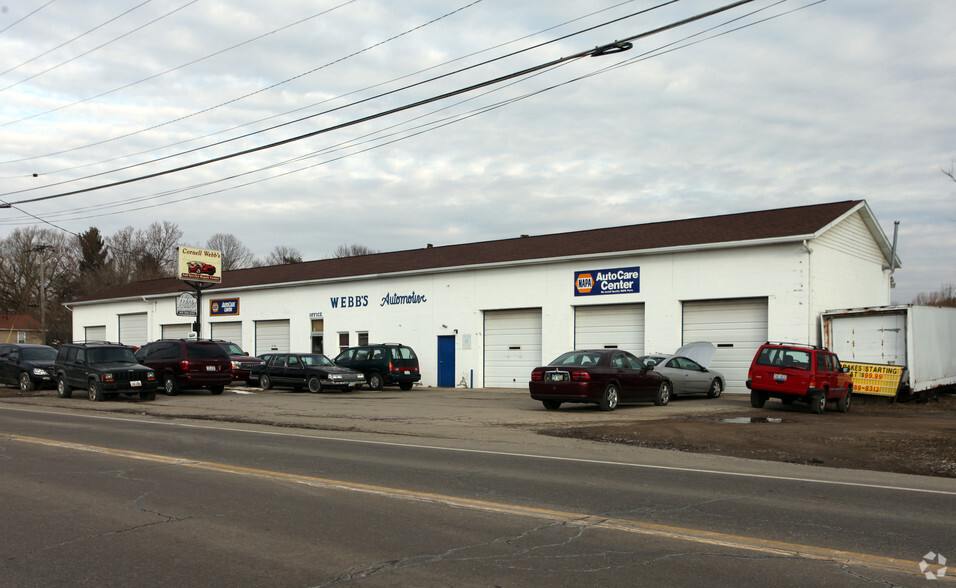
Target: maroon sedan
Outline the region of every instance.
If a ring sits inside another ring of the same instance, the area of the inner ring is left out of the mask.
[[[563,402],[595,403],[604,411],[614,410],[618,404],[637,401],[652,401],[657,405],[666,405],[671,398],[673,387],[671,382],[664,376],[652,370],[639,359],[626,351],[614,349],[578,350],[565,353],[546,366],[535,368],[532,372],[529,384],[531,398],[542,401],[545,408],[551,410],[558,409]]]

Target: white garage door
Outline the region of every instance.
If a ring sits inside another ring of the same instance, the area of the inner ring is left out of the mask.
[[[126,345],[141,346],[148,342],[147,313],[136,313],[138,314],[119,315],[119,342]]]
[[[254,353],[256,356],[267,353],[283,353],[290,352],[290,322],[287,320],[273,320],[271,321],[256,321],[255,326],[255,349]]]
[[[710,341],[718,346],[711,367],[725,375],[727,391],[731,393],[747,393],[745,382],[751,362],[760,345],[768,340],[768,303],[766,298],[685,302],[683,306],[683,344],[698,341]]]
[[[531,371],[542,363],[542,321],[540,309],[522,309],[520,310],[486,311],[484,315],[484,383],[485,387],[516,388],[527,387]]]
[[[179,324],[161,325],[162,334],[162,338],[167,339],[186,339],[192,331],[192,323],[183,323]]]
[[[644,304],[623,304],[617,305],[583,306],[575,308],[574,339],[574,349],[591,349],[614,348],[626,350],[638,356],[644,354]]]
[[[83,342],[106,341],[106,326],[91,326],[84,328],[84,334],[85,338]]]
[[[217,340],[232,342],[242,347],[242,323],[238,321],[235,322],[211,323],[211,338]]]

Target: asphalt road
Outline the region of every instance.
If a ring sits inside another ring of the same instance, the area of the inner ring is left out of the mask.
[[[161,396],[156,402],[60,400],[51,392],[28,398],[0,397],[0,513],[3,523],[0,586],[173,586],[329,586],[351,584],[367,586],[801,586],[928,585],[918,566],[926,553],[956,554],[956,481],[946,479],[820,468],[633,448],[536,435],[533,428],[553,426],[557,420],[638,419],[683,407],[629,407],[609,415],[592,411],[545,411],[514,390],[425,390],[316,395],[288,393]]]

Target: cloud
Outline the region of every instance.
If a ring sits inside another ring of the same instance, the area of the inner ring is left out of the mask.
[[[948,30],[956,9],[949,0],[827,2],[652,58],[639,59],[649,51],[709,36],[696,34],[731,17],[720,16],[637,41],[631,52],[581,59],[536,75],[216,164],[117,188],[21,206],[28,212],[77,233],[95,224],[106,234],[129,224],[141,229],[157,219],[176,222],[189,242],[202,243],[214,233],[233,233],[261,257],[278,244],[298,248],[306,258],[326,257],[340,243],[361,243],[378,250],[392,250],[711,215],[858,198],[866,199],[889,237],[899,219],[901,268],[896,273],[898,303],[956,280],[956,261],[943,253],[956,247],[956,185],[939,171],[956,160],[956,125],[949,113],[956,97],[956,40]],[[322,6],[237,0],[193,3],[180,10],[151,3],[111,21],[130,7],[117,0],[102,0],[76,5],[53,3],[0,35],[0,72],[0,108],[0,200],[13,201],[131,177],[259,146],[405,105],[638,33],[718,6],[710,0],[685,2],[437,80],[428,79],[649,7],[639,2],[588,5],[563,0],[514,3],[333,1]],[[809,4],[761,0],[733,12],[766,9],[736,26]],[[0,236],[34,219],[12,210],[2,210]],[[0,29],[23,17],[12,5],[0,18]],[[149,161],[227,139],[223,144],[161,161]],[[418,81],[421,85],[388,96],[373,97]],[[319,116],[315,114],[362,100],[359,104]],[[82,179],[137,163],[125,171]],[[472,112],[509,102],[475,117]]]

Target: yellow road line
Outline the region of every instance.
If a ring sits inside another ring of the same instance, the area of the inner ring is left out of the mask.
[[[571,512],[522,506],[365,484],[189,459],[18,435],[2,435],[10,440],[39,445],[64,448],[152,462],[231,474],[298,483],[316,487],[345,490],[387,497],[502,514],[550,520],[576,526],[608,529],[783,556],[795,557],[904,574],[921,576],[917,562],[831,549],[728,534]],[[954,580],[952,576],[943,576],[940,580]]]

